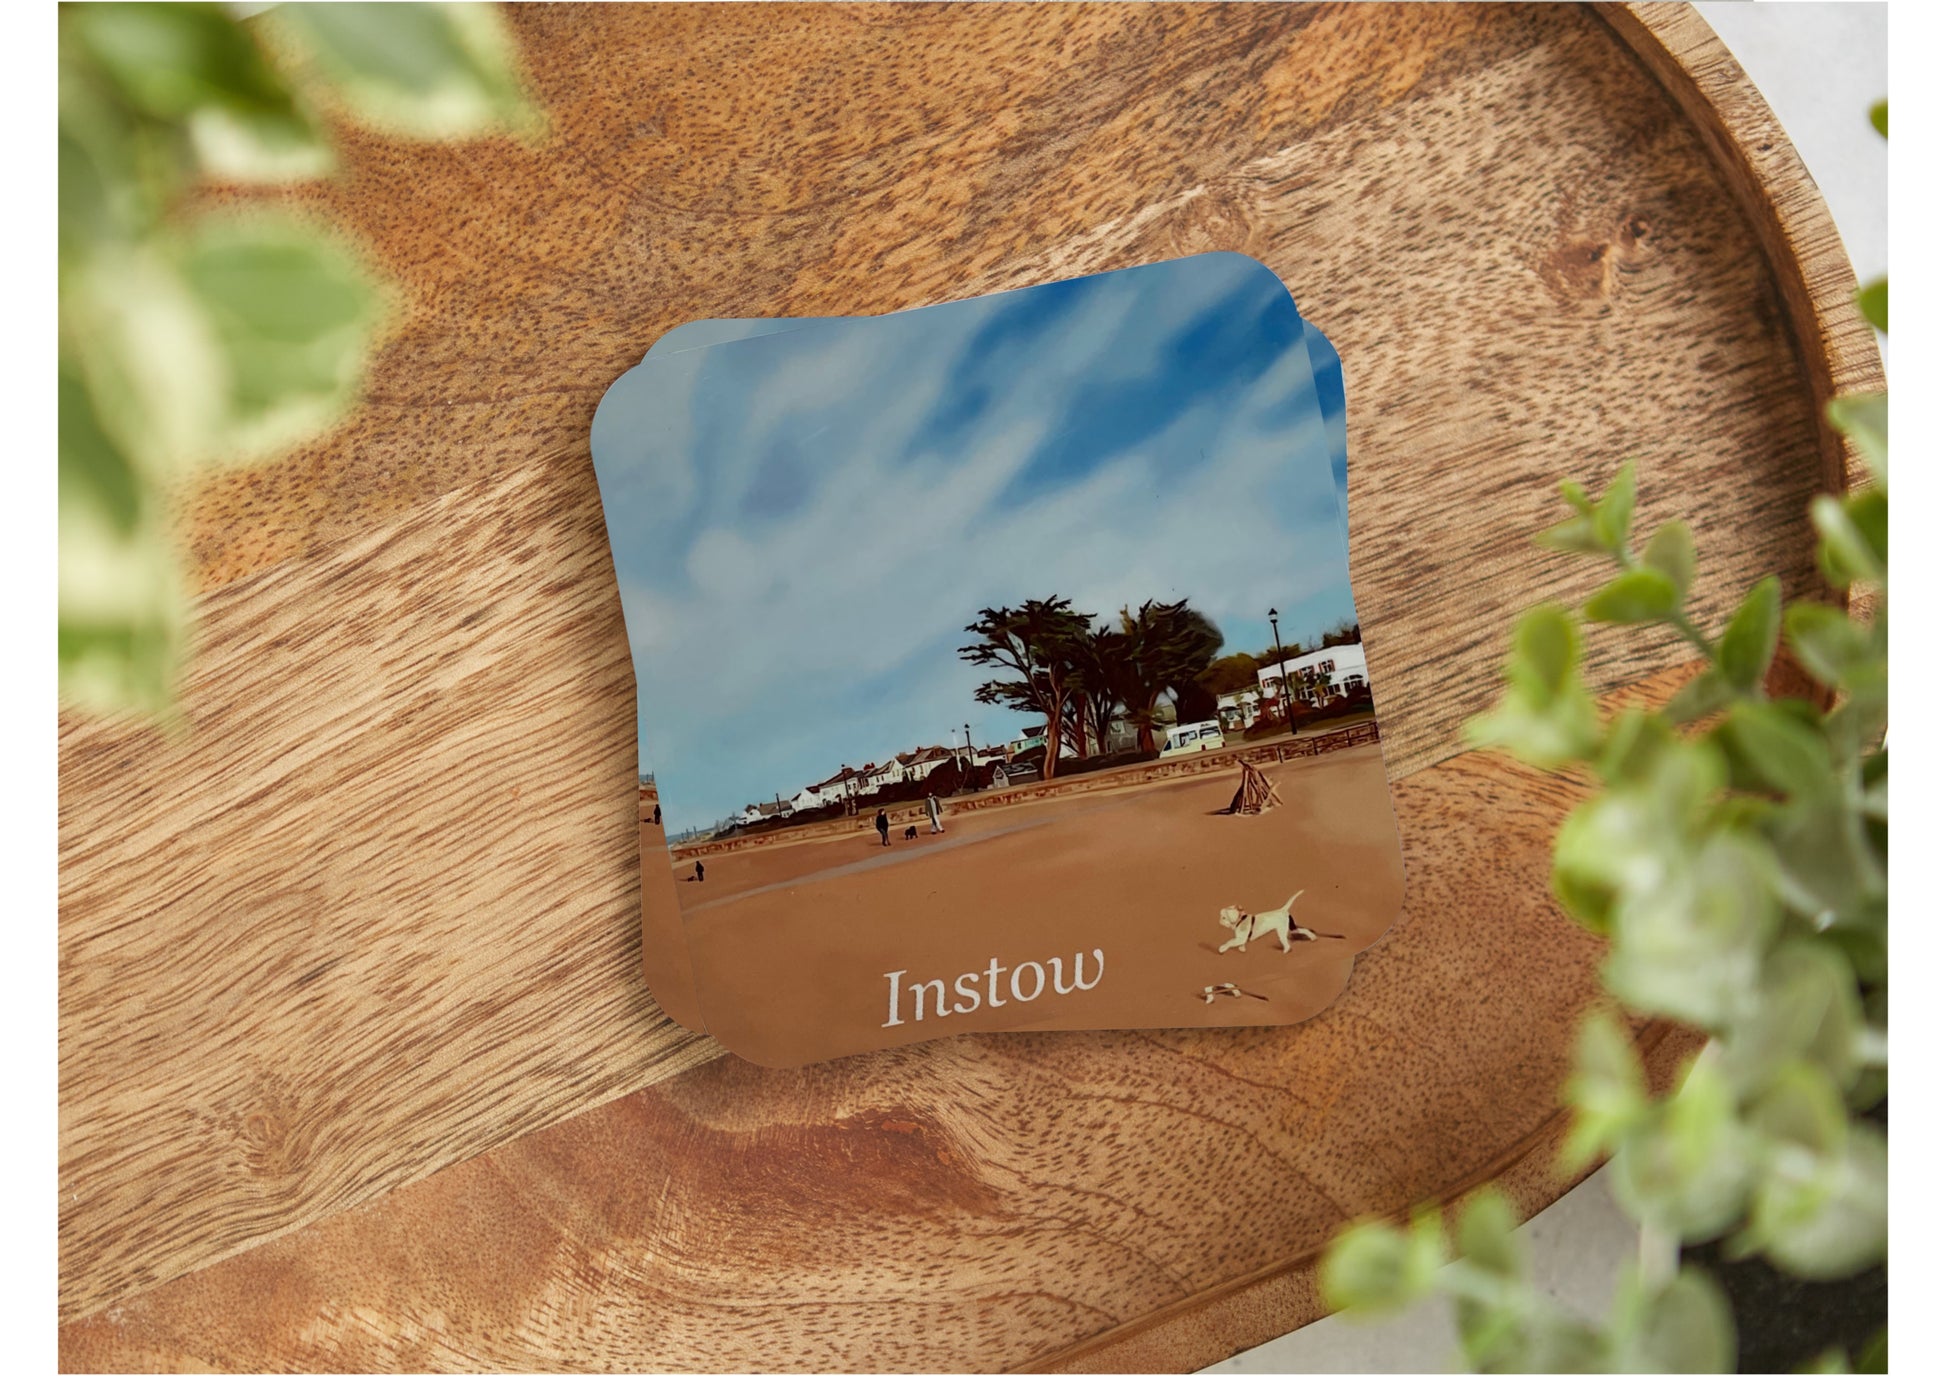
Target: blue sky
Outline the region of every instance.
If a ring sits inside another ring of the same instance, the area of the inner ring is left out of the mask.
[[[983,674],[954,655],[981,607],[1061,594],[1106,622],[1125,604],[1187,597],[1224,629],[1227,650],[1259,651],[1271,638],[1264,611],[1277,605],[1287,644],[1355,615],[1346,571],[1340,381],[1326,349],[1310,349],[1289,294],[1269,270],[1242,255],[1212,254],[870,319],[809,322],[719,347],[677,347],[676,333],[606,393],[594,422],[593,449],[638,682],[642,768],[657,774],[666,820],[678,830],[918,744],[943,743],[967,721],[977,742],[1008,740],[1033,718],[974,702]]]

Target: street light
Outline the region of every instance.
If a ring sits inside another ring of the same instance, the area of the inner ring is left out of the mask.
[[[1297,735],[1295,716],[1292,706],[1292,698],[1284,665],[1285,658],[1278,626],[1278,613],[1274,607],[1268,612],[1278,659],[1277,675],[1280,697],[1285,709],[1290,735]]]

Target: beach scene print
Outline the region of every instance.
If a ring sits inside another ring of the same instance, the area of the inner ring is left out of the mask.
[[[1270,270],[1242,255],[1210,254],[871,319],[737,323],[694,347],[658,349],[608,391],[592,444],[638,686],[645,965],[669,1011],[751,1059],[780,1066],[966,1031],[1281,1023],[1316,1014],[1343,989],[1354,958],[1392,923],[1404,885],[1364,646],[1346,566],[1342,389],[1335,357]]]

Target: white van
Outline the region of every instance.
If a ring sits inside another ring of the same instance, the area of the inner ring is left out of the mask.
[[[1178,755],[1222,748],[1225,743],[1221,728],[1215,720],[1177,725],[1168,729],[1161,754],[1165,756]]]

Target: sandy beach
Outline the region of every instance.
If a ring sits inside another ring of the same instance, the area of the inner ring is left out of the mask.
[[[1326,1006],[1348,978],[1351,956],[1381,935],[1401,907],[1403,874],[1380,751],[1368,746],[1272,766],[1284,805],[1259,816],[1223,816],[1238,779],[1231,771],[948,818],[945,833],[880,843],[876,832],[709,857],[701,884],[680,864],[670,894],[649,896],[656,931],[669,934],[678,904],[703,1018],[710,1031],[747,1059],[783,1065],[972,1030],[1238,1024],[1296,1021]],[[1231,933],[1217,922],[1218,908],[1272,909],[1301,888],[1293,916],[1318,932],[1342,935],[1281,951],[1269,935],[1238,951],[1218,952]],[[1248,992],[1203,1003],[1203,987],[1227,982]],[[654,848],[644,827],[645,862]]]

